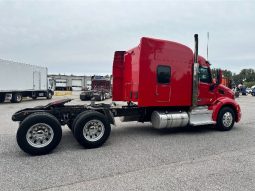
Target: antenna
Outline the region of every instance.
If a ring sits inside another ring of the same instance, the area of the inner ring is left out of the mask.
[[[207,32],[207,62],[208,60],[208,56],[209,58],[208,54],[208,50],[209,38],[209,32]]]

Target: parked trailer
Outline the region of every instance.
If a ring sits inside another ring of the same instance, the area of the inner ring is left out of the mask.
[[[181,127],[189,125],[193,126],[213,124],[217,129],[224,131],[231,130],[235,122],[239,122],[241,115],[240,106],[235,102],[233,92],[228,88],[221,84],[222,75],[220,70],[218,70],[216,83],[213,82],[211,75],[210,64],[202,57],[198,55],[198,36],[195,34],[195,49],[194,53],[187,47],[178,43],[162,40],[147,38],[142,38],[140,44],[136,47],[128,51],[119,51],[115,52],[113,64],[113,101],[126,101],[128,105],[122,106],[118,106],[114,104],[68,105],[64,104],[72,100],[67,99],[51,103],[45,106],[25,109],[15,113],[12,118],[13,121],[20,121],[20,125],[17,133],[17,142],[21,149],[29,154],[36,155],[46,154],[53,150],[60,142],[62,134],[61,126],[68,125],[77,141],[86,148],[95,148],[103,145],[110,135],[111,129],[111,125],[115,124],[114,117],[121,117],[122,121],[126,121],[151,122],[154,127],[158,129]]]
[[[0,102],[4,102],[6,97],[10,97],[11,102],[16,103],[21,102],[23,97],[30,97],[34,99],[38,97],[46,97],[47,99],[51,99],[53,94],[54,94],[53,90],[49,89],[48,87],[47,68],[38,66],[31,65],[10,61],[0,59]]]

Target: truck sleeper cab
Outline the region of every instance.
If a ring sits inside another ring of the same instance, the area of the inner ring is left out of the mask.
[[[116,51],[114,56],[113,67],[113,80],[112,101],[124,101],[128,104],[120,106],[114,104],[65,105],[70,99],[54,102],[42,107],[29,108],[16,112],[12,118],[15,121],[21,121],[17,134],[17,140],[18,144],[23,151],[33,155],[47,154],[57,146],[61,138],[62,133],[61,126],[68,125],[77,141],[86,148],[95,148],[100,146],[108,139],[111,129],[111,124],[115,124],[114,117],[121,117],[122,122],[129,121],[134,121],[143,122],[150,121],[154,127],[159,129],[168,128],[183,127],[189,125],[214,125],[221,130],[229,130],[233,127],[234,123],[239,121],[241,117],[240,106],[235,102],[233,92],[228,88],[220,84],[222,78],[221,71],[217,72],[217,81],[215,84],[212,80],[210,65],[204,58],[198,55],[198,38],[195,34],[195,49],[194,53],[187,46],[174,42],[143,37],[138,46],[128,51]]]

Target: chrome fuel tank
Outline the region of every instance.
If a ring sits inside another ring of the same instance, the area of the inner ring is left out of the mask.
[[[159,129],[166,128],[183,127],[188,125],[189,121],[189,116],[187,112],[170,112],[166,113],[166,112],[155,111],[152,113],[151,120],[153,127]]]

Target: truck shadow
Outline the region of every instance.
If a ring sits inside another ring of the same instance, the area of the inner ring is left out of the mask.
[[[139,125],[139,127],[135,126],[131,126],[118,128],[113,129],[113,134],[118,133],[116,134],[130,135],[134,134],[139,135],[156,135],[154,136],[163,135],[175,134],[184,133],[196,134],[201,133],[206,133],[214,131],[217,131],[213,125],[199,126],[190,126],[174,128],[160,129],[156,129],[151,126],[153,125],[146,124],[143,125]]]
[[[123,139],[127,139],[130,137],[153,137],[165,136],[169,135],[182,134],[206,134],[212,132],[216,132],[218,131],[215,127],[211,125],[203,126],[189,126],[180,128],[158,129],[153,128],[152,125],[147,124],[136,126],[135,125],[129,126],[116,127],[112,128],[112,132],[109,138],[110,140],[111,138],[120,140]],[[63,147],[67,149],[72,148],[82,148],[79,144],[75,139],[71,131],[69,130],[64,130],[62,138],[61,145],[62,149]]]

